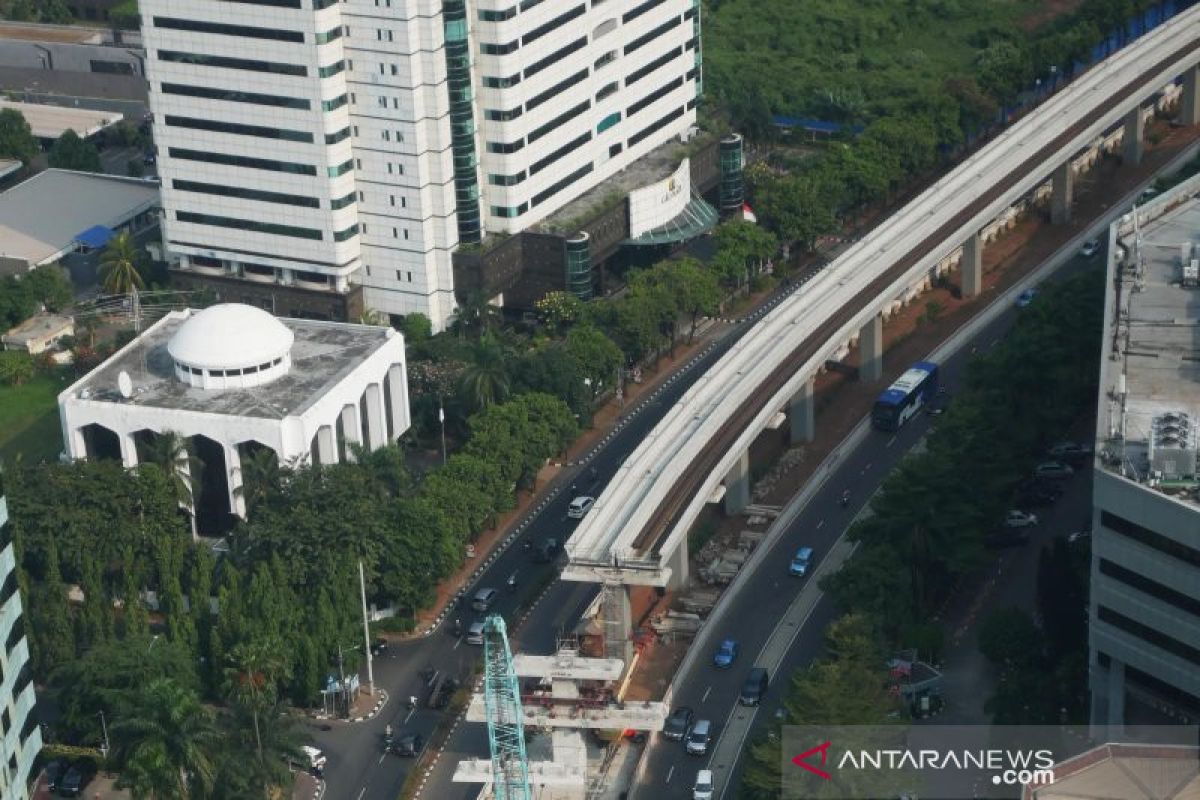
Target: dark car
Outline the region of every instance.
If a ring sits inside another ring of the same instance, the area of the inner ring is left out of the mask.
[[[535,549],[534,560],[539,563],[548,563],[553,560],[559,551],[559,544],[557,540],[553,538],[548,538],[539,543]]]
[[[452,678],[445,678],[436,689],[430,696],[430,707],[434,709],[443,709],[447,707],[459,687],[459,682]]]
[[[78,767],[72,767],[66,772],[58,786],[58,795],[65,797],[76,797],[80,795],[87,782],[85,775]]]
[[[1050,447],[1046,453],[1049,457],[1066,463],[1074,467],[1082,466],[1086,463],[1092,452],[1092,447],[1072,442],[1060,442]]]
[[[766,669],[761,667],[753,667],[747,675],[739,696],[739,702],[746,706],[757,706],[762,700],[768,688],[768,674]]]
[[[46,780],[46,787],[51,791],[55,791],[64,773],[67,769],[67,765],[64,761],[58,760],[53,760],[46,764],[44,772]]]
[[[665,738],[676,741],[680,741],[684,739],[691,727],[694,716],[694,712],[688,707],[675,708],[666,721],[662,733]]]
[[[371,652],[373,656],[378,656],[384,653],[388,648],[388,640],[382,637],[376,637],[371,644]]]
[[[424,745],[423,737],[418,733],[406,733],[399,736],[392,746],[391,751],[395,755],[403,757],[417,757],[423,749]]]

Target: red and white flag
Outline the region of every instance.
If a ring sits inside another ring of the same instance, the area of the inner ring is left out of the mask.
[[[748,203],[744,203],[742,207],[742,212],[743,220],[752,223],[757,223],[757,217],[752,210]]]

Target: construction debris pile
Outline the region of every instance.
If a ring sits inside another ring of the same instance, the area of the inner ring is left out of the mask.
[[[754,487],[752,491],[753,500],[759,501],[765,499],[775,487],[778,482],[790,471],[804,462],[806,448],[803,445],[787,449],[770,470]]]

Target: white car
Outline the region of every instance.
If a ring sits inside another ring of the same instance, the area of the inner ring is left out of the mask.
[[[1018,510],[1010,510],[1006,515],[1004,522],[1004,527],[1009,528],[1022,528],[1037,525],[1038,521],[1036,515]]]
[[[1094,239],[1085,242],[1080,251],[1080,255],[1086,258],[1090,258],[1099,252],[1100,244],[1098,240]]]
[[[711,770],[703,769],[698,771],[693,791],[693,800],[712,800],[714,793],[713,775]]]
[[[588,512],[595,502],[595,498],[590,496],[580,496],[574,498],[571,502],[568,508],[567,513],[568,518],[575,519],[582,519]]]

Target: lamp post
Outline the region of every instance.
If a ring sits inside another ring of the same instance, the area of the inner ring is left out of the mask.
[[[161,637],[157,633],[152,638],[152,639],[147,649],[147,654],[149,654],[153,647]]]
[[[443,461],[443,465],[445,465],[447,461],[447,455],[445,433],[445,423],[444,406],[440,401],[438,417],[441,428],[441,440]]]
[[[373,667],[365,589],[365,581],[363,563],[361,558],[358,563],[360,582],[360,587],[363,618],[364,648],[367,664],[368,694],[374,695]]]
[[[103,754],[106,758],[111,749],[106,724],[106,722],[103,710],[98,712],[101,721],[104,740],[104,749]]]

